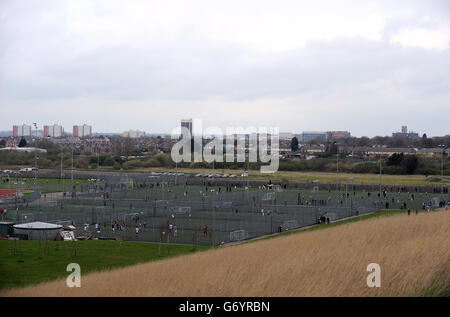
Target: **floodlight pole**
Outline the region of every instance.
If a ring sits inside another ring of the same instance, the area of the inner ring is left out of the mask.
[[[247,187],[249,187],[249,152],[248,154],[248,159],[247,164],[248,162],[247,167]]]
[[[65,177],[63,168],[63,164],[64,148],[62,144],[61,145],[61,172],[62,184],[62,188],[64,194],[65,191]]]
[[[338,185],[339,187],[338,183],[339,167],[338,154],[336,154],[336,188],[337,192],[339,190]]]
[[[212,246],[214,246],[215,235],[216,229],[216,208],[214,205],[213,216],[213,224],[212,237],[211,241],[212,239]]]
[[[61,157],[60,172],[60,177],[62,180],[63,174],[63,148],[61,145]]]
[[[379,188],[380,202],[381,200],[381,196],[382,180],[382,159],[380,155],[379,164],[379,168],[380,166],[379,173]]]
[[[249,151],[249,147],[247,153],[247,177],[246,175],[247,181],[247,201],[249,201],[249,153],[250,155]]]
[[[71,142],[71,150],[72,154],[71,157],[72,155],[71,162],[72,166],[71,167],[71,193],[73,193],[73,187],[74,189],[73,185],[74,179],[73,179],[74,163],[74,156],[73,149],[73,145]]]
[[[350,195],[350,215],[352,215],[353,199],[353,197],[351,193]],[[350,178],[352,181],[352,188],[351,192],[354,192],[354,177],[350,177]]]
[[[346,191],[345,195],[347,195],[345,196],[346,206],[348,205],[347,200],[348,200],[347,196],[348,197],[348,185],[346,182],[345,187]]]
[[[97,191],[99,191],[100,183],[100,178],[99,161],[99,155],[100,149],[99,142],[97,142],[97,164],[98,162],[97,171],[98,172],[97,179]]]
[[[443,194],[443,170],[444,154],[444,148],[443,148],[441,160],[441,194]]]
[[[18,189],[18,183],[16,180],[15,187],[15,208],[17,211],[17,205]]]
[[[175,185],[179,184],[177,182],[178,175],[178,171],[177,162],[175,162],[176,164],[176,170]]]
[[[35,150],[35,162],[34,179],[34,188],[36,192],[37,186],[37,123],[33,123],[35,127],[36,133]]]
[[[443,169],[444,159],[445,145],[439,145],[439,147],[442,147],[441,165],[441,194],[443,194],[444,193],[443,188]]]

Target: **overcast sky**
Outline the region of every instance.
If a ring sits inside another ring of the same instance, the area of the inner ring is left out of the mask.
[[[281,132],[298,132],[313,130],[348,130],[355,136],[389,135],[405,124],[411,130],[431,136],[450,134],[450,0],[368,1],[300,1],[228,0],[216,1],[126,0],[122,1],[0,0],[0,130],[11,130],[14,123],[62,124],[69,133],[73,124],[91,124],[94,132],[122,132],[129,129],[139,129],[151,133],[170,132],[184,118],[202,118],[204,126],[279,127]]]

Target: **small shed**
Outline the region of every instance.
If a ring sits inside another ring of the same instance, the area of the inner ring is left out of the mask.
[[[13,226],[15,223],[15,222],[2,221],[1,223],[0,221],[0,235],[11,235],[14,231]]]
[[[29,240],[55,240],[59,233],[62,229],[62,225],[52,224],[53,223],[36,222],[26,223],[13,225],[15,234],[27,235]]]

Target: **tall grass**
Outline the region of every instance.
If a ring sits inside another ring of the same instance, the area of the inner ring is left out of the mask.
[[[450,214],[447,210],[408,216],[404,214],[387,217],[380,217],[364,221],[240,245],[221,248],[205,252],[149,263],[132,266],[107,272],[89,274],[81,278],[81,288],[69,289],[62,280],[2,293],[1,296],[187,296],[357,296],[447,296],[450,283]],[[369,263],[378,263],[381,268],[381,288],[369,288],[366,283],[368,273],[366,269]]]

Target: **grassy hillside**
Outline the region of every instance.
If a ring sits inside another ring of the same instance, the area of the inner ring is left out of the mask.
[[[362,221],[270,239],[197,253],[165,260],[136,265],[116,270],[85,275],[81,278],[82,287],[77,289],[67,289],[64,279],[1,294],[3,296],[39,295],[46,296],[251,296],[448,296],[450,281],[450,240],[448,234],[450,214],[447,210],[408,216],[404,213],[386,217],[377,217]],[[369,288],[366,283],[368,274],[366,270],[369,263],[378,263],[381,268],[381,288]]]
[[[92,241],[62,242],[50,241],[46,242],[32,241],[22,241],[0,240],[0,289],[29,285],[65,277],[70,273],[65,272],[68,264],[74,262],[79,264],[83,273],[105,270],[156,260],[193,252],[193,247],[186,245],[171,245],[167,248],[154,243],[111,241]],[[197,246],[196,250],[205,250],[209,247]],[[16,255],[13,254],[16,247]]]

